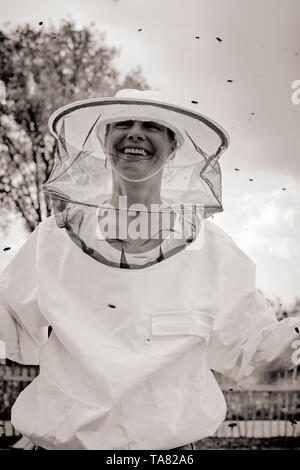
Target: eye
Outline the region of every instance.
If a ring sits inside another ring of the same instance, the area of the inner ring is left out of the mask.
[[[162,129],[162,127],[158,124],[154,122],[144,122],[144,127],[149,130],[156,130],[161,131]]]
[[[115,123],[113,127],[116,128],[127,128],[132,126],[132,121],[121,121],[123,122],[119,122]]]

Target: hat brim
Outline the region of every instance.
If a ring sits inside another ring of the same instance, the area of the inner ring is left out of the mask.
[[[177,113],[188,118],[198,120],[207,126],[219,136],[222,149],[226,149],[229,145],[230,140],[228,135],[224,128],[210,118],[199,113],[183,107],[163,102],[143,99],[136,99],[107,97],[105,98],[96,98],[77,101],[60,108],[51,115],[48,122],[48,126],[51,133],[58,139],[58,135],[57,124],[62,118],[66,118],[79,109],[89,108],[93,108],[112,105],[130,105],[149,106],[163,110]],[[172,130],[174,130],[174,124],[171,122],[167,123]]]

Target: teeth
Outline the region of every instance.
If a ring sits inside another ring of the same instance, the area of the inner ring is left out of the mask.
[[[124,153],[128,154],[129,153],[133,154],[137,154],[145,156],[147,156],[147,154],[145,150],[144,149],[130,148],[126,148],[124,151]]]

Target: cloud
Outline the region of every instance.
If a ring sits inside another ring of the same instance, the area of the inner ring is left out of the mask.
[[[288,189],[285,191],[281,188],[266,191],[240,192],[237,199],[235,193],[229,194],[226,203],[228,208],[228,212],[216,217],[216,222],[220,225],[224,226],[234,237],[238,239],[241,246],[245,251],[252,254],[263,251],[273,256],[283,258],[300,257],[299,245],[300,241],[300,189],[295,183],[287,185]]]
[[[297,220],[300,221],[300,192],[296,190],[293,191],[295,204],[299,203],[298,207],[286,207],[286,203],[281,197],[281,193],[277,190],[270,194],[267,194],[257,199],[249,201],[248,197],[241,198],[241,206],[249,218],[242,224],[242,235],[239,242],[245,247],[248,252],[255,254],[263,251],[267,254],[279,258],[288,260],[293,257],[300,257],[299,251],[300,229]]]
[[[288,181],[286,192],[279,187],[275,189],[246,191],[234,192],[227,194],[226,202],[227,210],[222,214],[215,216],[213,221],[219,225],[234,238],[238,246],[256,262],[257,272],[257,283],[270,297],[278,295],[287,301],[300,294],[300,190],[297,184]]]

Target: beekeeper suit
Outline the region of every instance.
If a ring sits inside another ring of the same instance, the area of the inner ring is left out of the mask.
[[[292,342],[298,337],[294,327],[300,323],[297,319],[276,320],[275,311],[255,288],[255,265],[220,228],[206,219],[222,209],[219,157],[228,144],[228,138],[221,127],[202,115],[169,103],[152,91],[121,90],[115,97],[80,101],[62,108],[51,117],[49,125],[58,142],[58,153],[51,176],[42,188],[53,203],[53,215],[39,225],[3,271],[0,278],[0,338],[7,344],[7,358],[25,364],[40,364],[40,374],[20,395],[12,409],[12,423],[18,431],[45,449],[171,449],[212,435],[226,417],[226,402],[211,370],[217,371],[242,383],[274,364],[291,369]],[[47,339],[47,328],[50,324],[54,330]]]

